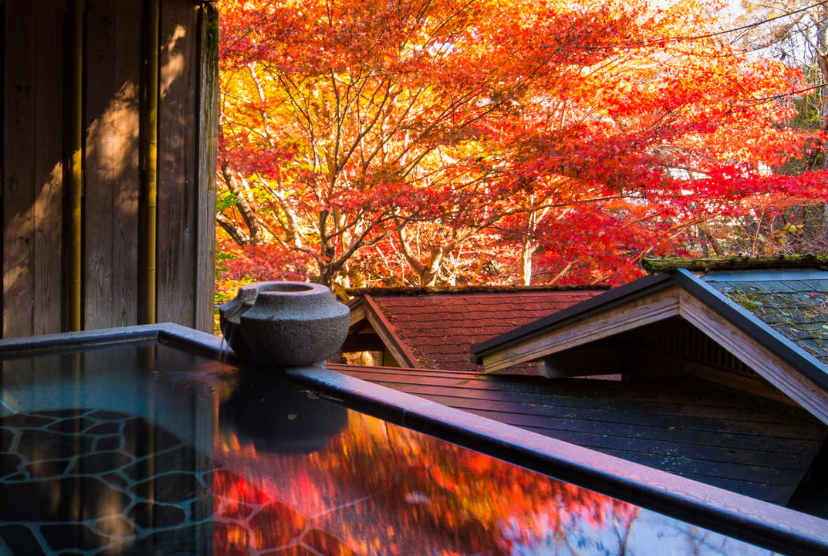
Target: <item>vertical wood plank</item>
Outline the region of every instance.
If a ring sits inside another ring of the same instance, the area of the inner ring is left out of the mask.
[[[62,215],[64,178],[63,155],[63,117],[65,81],[64,63],[65,39],[65,26],[69,0],[54,0],[48,3],[35,2],[37,21],[35,121],[35,138],[36,144],[34,174],[35,199],[34,212],[34,291],[33,320],[34,334],[56,333],[62,331]]]
[[[8,0],[6,4],[5,61],[4,136],[13,140],[5,141],[3,154],[5,171],[3,186],[3,338],[30,336],[33,332],[34,266],[34,213],[35,91],[35,63],[36,51],[35,4],[29,0]]]
[[[5,227],[4,213],[2,206],[5,178],[5,156],[5,103],[6,93],[5,89],[6,77],[5,41],[6,19],[6,8],[4,0],[0,0],[0,61],[2,61],[2,66],[0,69],[0,275],[3,275],[4,261]],[[4,292],[5,288],[0,284],[0,339],[3,338],[4,327],[3,322]]]
[[[113,236],[117,245],[113,257],[113,292],[114,326],[125,326],[138,324],[138,277],[139,221],[138,202],[140,194],[141,180],[139,155],[140,151],[140,107],[141,55],[143,3],[132,0],[117,0],[115,77],[116,93],[114,101],[118,126],[120,170],[116,177]]]
[[[210,333],[214,328],[215,226],[215,214],[218,125],[218,51],[219,29],[218,12],[212,4],[206,4],[201,7],[199,44],[200,56],[198,171],[198,209],[197,240],[198,244],[195,310],[195,328]]]
[[[92,329],[114,326],[112,277],[113,265],[113,240],[115,177],[119,166],[116,148],[117,122],[111,108],[114,95],[116,4],[109,0],[88,0],[86,20],[86,57],[84,90],[85,104],[84,200],[83,281],[84,303],[84,329]]]
[[[161,25],[158,194],[157,322],[172,321],[192,328],[195,324],[194,305],[195,301],[197,241],[196,216],[198,201],[196,192],[198,140],[197,112],[199,83],[198,30],[198,17],[197,6],[189,0],[164,0],[161,4]]]

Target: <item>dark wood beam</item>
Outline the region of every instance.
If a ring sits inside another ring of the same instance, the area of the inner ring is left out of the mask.
[[[375,334],[352,334],[347,337],[340,351],[346,353],[368,351],[383,351],[386,347],[381,338]]]

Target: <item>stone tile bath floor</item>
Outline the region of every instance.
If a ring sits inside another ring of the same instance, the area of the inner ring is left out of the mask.
[[[216,495],[211,488],[215,478],[232,480],[232,471],[221,469],[214,460],[183,444],[177,436],[138,417],[112,411],[72,409],[39,411],[0,417],[0,536],[14,554],[68,556],[78,554],[213,554],[213,539],[254,535],[259,554],[290,555],[314,554],[311,547],[324,553],[347,555],[353,552],[325,531],[306,528],[304,516],[258,492],[252,497],[241,492],[242,501]],[[278,531],[265,525],[269,523],[281,523]]]

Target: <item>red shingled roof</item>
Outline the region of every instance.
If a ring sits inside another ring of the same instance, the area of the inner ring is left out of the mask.
[[[472,364],[470,349],[472,345],[496,336],[602,293],[604,290],[564,290],[560,291],[522,291],[475,293],[442,293],[422,295],[363,295],[382,311],[384,317],[393,329],[388,331],[398,337],[417,358],[417,365],[424,368],[445,369],[456,371],[482,371],[482,366]]]

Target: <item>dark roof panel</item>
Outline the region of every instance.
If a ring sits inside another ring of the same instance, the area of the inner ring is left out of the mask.
[[[334,370],[466,411],[562,440],[764,500],[783,504],[787,502],[825,440],[828,430],[802,409],[714,387],[689,379],[642,383],[488,375],[430,370],[340,366],[332,365]]]
[[[755,270],[719,271],[698,276],[682,267],[672,271],[644,277],[566,309],[546,316],[509,332],[472,346],[476,362],[482,362],[484,357],[508,348],[512,345],[539,335],[550,333],[557,329],[596,313],[606,311],[637,298],[653,294],[662,288],[677,285],[681,287],[764,346],[824,390],[828,391],[828,302],[828,271],[811,269]]]

